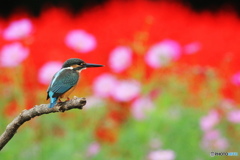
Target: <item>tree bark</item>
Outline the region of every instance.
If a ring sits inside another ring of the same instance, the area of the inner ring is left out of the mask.
[[[73,99],[65,102],[58,102],[55,107],[51,108],[47,108],[49,104],[44,104],[36,105],[32,108],[28,110],[23,110],[12,122],[8,124],[5,130],[1,136],[0,137],[0,150],[8,143],[15,134],[20,126],[27,121],[28,121],[37,116],[42,116],[40,115],[58,112],[64,112],[73,109],[82,109],[83,107],[86,103],[86,99],[85,98],[81,98],[75,97]]]

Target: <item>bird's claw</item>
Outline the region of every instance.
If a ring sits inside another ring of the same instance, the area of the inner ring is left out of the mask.
[[[64,101],[63,101],[59,99],[57,100],[60,102],[66,102],[70,100],[70,98],[68,96],[67,99]]]

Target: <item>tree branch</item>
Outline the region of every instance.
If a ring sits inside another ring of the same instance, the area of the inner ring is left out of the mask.
[[[82,109],[82,107],[86,104],[86,100],[87,99],[83,98],[74,97],[73,99],[65,102],[58,102],[56,106],[52,108],[48,108],[48,105],[50,104],[44,104],[36,105],[32,108],[28,110],[24,110],[7,126],[5,131],[4,132],[0,137],[0,150],[8,143],[15,134],[20,126],[27,121],[28,121],[37,116],[42,116],[40,115],[58,112],[64,112],[73,109]]]

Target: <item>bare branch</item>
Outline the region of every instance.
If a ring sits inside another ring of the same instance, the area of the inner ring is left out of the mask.
[[[65,102],[58,102],[56,106],[52,108],[48,108],[48,104],[45,104],[37,105],[32,108],[28,110],[24,110],[7,126],[5,131],[4,132],[0,137],[0,150],[8,143],[15,134],[20,126],[27,121],[28,121],[37,116],[42,116],[40,115],[46,114],[58,112],[64,112],[73,109],[82,109],[82,107],[86,104],[86,100],[87,99],[83,98],[74,97],[73,99]]]

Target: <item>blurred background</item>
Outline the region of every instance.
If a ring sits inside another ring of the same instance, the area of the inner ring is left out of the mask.
[[[87,103],[81,111],[73,110],[63,113],[45,115],[35,118],[21,126],[18,132],[1,152],[0,159],[7,160],[33,160],[58,160],[63,159],[80,160],[84,159],[101,160],[109,159],[114,160],[181,160],[185,159],[198,160],[212,159],[209,152],[240,152],[240,111],[239,107],[240,99],[240,18],[240,3],[236,0],[223,0],[219,1],[195,0],[95,0],[85,1],[73,0],[11,1],[3,0],[0,7],[0,111],[0,133],[4,131],[6,126],[24,109],[29,109],[38,104],[49,103],[46,99],[46,90],[54,73],[60,69],[63,62],[70,58],[79,58],[89,63],[104,64],[103,68],[89,69],[82,71],[80,82],[77,88],[71,96],[87,97]],[[233,159],[238,157],[218,156],[214,159]]]

